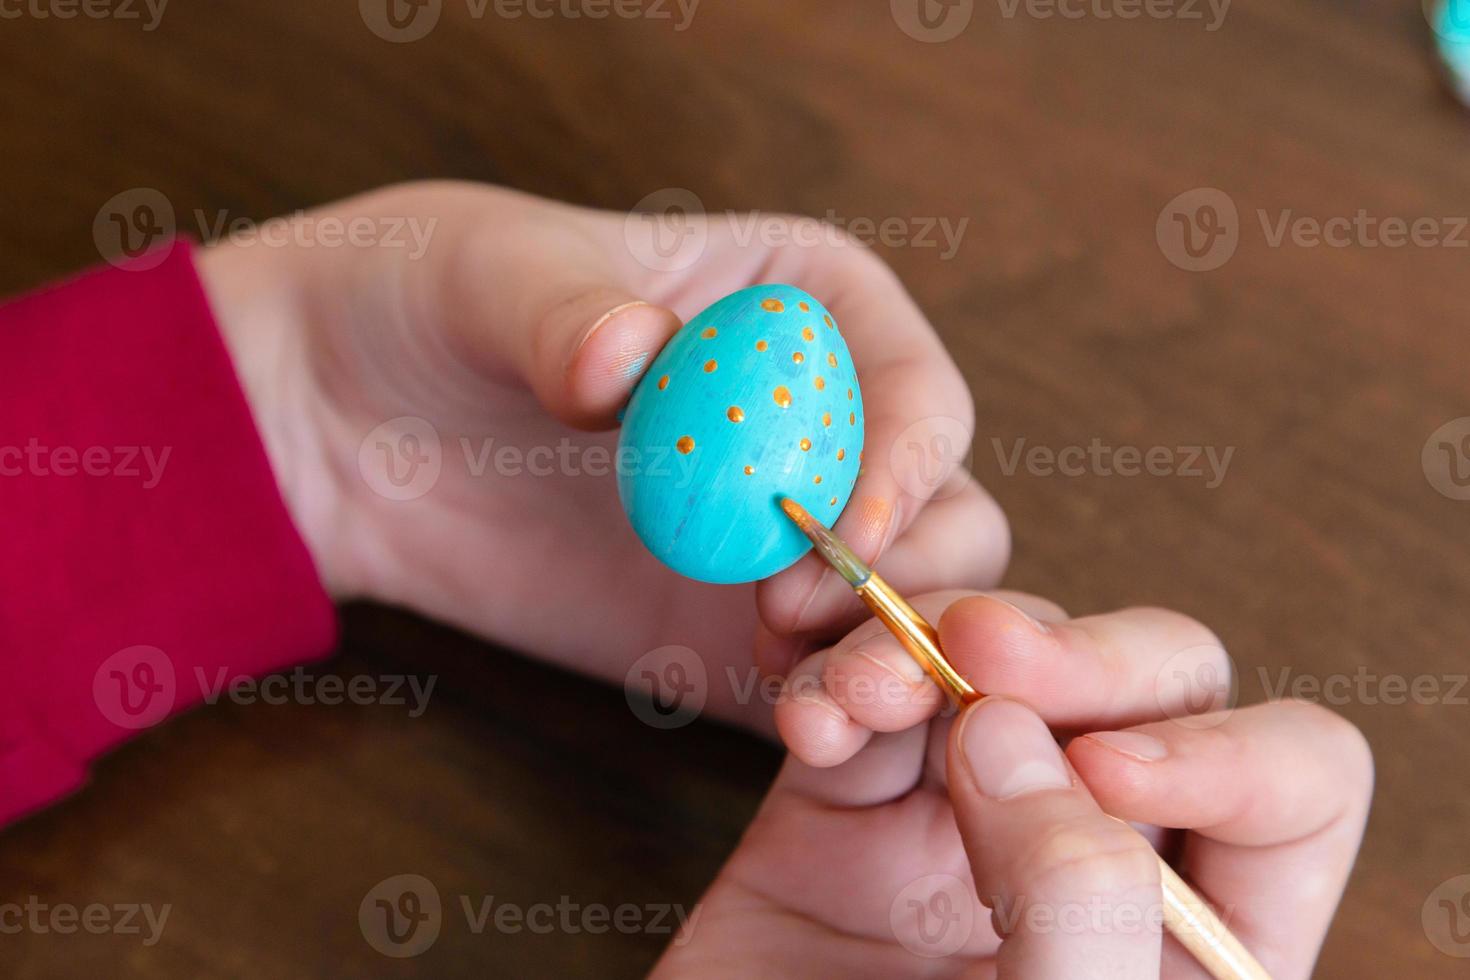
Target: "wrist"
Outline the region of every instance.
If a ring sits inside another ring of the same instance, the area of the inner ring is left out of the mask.
[[[202,248],[196,254],[196,267],[283,500],[298,533],[308,548],[324,588],[337,600],[353,593],[335,558],[329,531],[331,516],[337,512],[335,487],[325,472],[318,428],[312,420],[318,415],[308,375],[299,284],[287,251],[224,242]]]

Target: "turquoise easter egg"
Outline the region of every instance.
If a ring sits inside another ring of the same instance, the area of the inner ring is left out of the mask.
[[[1436,42],[1441,61],[1456,93],[1463,101],[1470,102],[1470,0],[1442,0],[1431,14],[1431,23],[1436,35]]]
[[[864,435],[862,398],[852,358],[832,315],[815,297],[789,285],[762,285],[729,294],[690,320],[665,346],[636,387],[624,413],[617,464],[620,498],[635,532],[657,558],[686,577],[713,583],[736,583],[763,579],[793,564],[811,547],[806,537],[780,512],[779,499],[790,496],[826,525],[834,523],[848,501],[857,478]]]

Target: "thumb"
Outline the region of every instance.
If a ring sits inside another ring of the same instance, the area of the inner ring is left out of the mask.
[[[484,202],[474,208],[461,207],[445,215],[444,246],[425,254],[432,314],[473,367],[496,382],[523,381],[551,414],[567,424],[586,429],[610,428],[655,354],[682,325],[673,311],[646,301],[631,289],[604,228],[605,216],[512,193],[475,188],[461,191]]]
[[[1013,980],[1059,977],[1159,977],[1162,943],[1162,909],[1157,858],[1147,843],[1131,827],[1104,814],[1072,771],[1043,721],[1022,702],[991,696],[970,707],[951,731],[948,752],[948,786],[979,898],[992,909],[992,921],[1003,940],[998,957],[999,976]]]

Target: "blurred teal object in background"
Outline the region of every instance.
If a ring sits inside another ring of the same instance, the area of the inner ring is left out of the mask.
[[[1430,22],[1436,36],[1436,44],[1440,58],[1447,72],[1450,83],[1461,100],[1470,103],[1470,0],[1439,0],[1430,15]]]

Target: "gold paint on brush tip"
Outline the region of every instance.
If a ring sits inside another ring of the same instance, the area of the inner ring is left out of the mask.
[[[852,587],[860,586],[872,577],[872,570],[853,553],[847,544],[814,518],[797,502],[789,498],[782,498],[780,505],[784,512],[812,542],[817,553]]]

